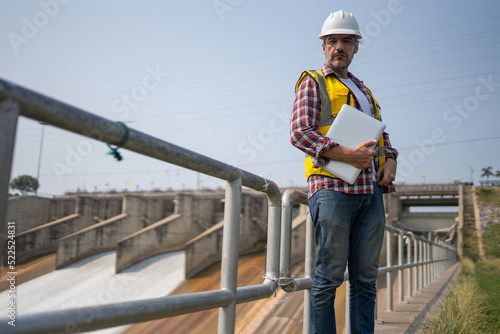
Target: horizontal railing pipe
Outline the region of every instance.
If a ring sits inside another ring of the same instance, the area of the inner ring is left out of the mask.
[[[295,291],[307,289],[310,289],[312,286],[313,281],[312,278],[307,278],[307,277],[305,278],[298,278],[294,279],[295,284],[296,288],[294,289]]]
[[[418,263],[406,264],[390,266],[383,267],[379,268],[379,274],[383,274],[389,272],[397,271],[410,268],[415,267],[422,265],[437,263],[440,263],[452,260],[455,257],[450,257],[448,258],[438,259],[420,262]]]
[[[18,102],[20,106],[20,115],[42,122],[100,141],[113,145],[119,145],[126,132],[121,124],[96,115],[62,102],[50,98],[25,88],[0,79],[0,100],[11,99]],[[154,137],[128,127],[129,138],[123,147],[131,151],[215,177],[228,181],[233,181],[241,177],[243,186],[259,191],[274,190],[269,193],[278,198],[280,197],[278,186],[264,178],[227,164]]]
[[[236,303],[239,304],[253,301],[265,298],[271,297],[275,292],[278,286],[277,282],[273,282],[268,280],[262,284],[250,286],[243,287],[239,287],[237,290]]]
[[[14,328],[5,321],[0,323],[0,333],[33,334],[40,334],[66,332],[76,333],[141,322],[206,310],[229,305],[234,300],[234,295],[228,290],[202,292],[126,302],[117,303],[42,313],[22,315],[22,320],[17,321]]]

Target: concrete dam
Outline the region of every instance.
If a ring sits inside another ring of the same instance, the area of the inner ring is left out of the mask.
[[[195,191],[187,192],[132,194],[114,194],[70,195],[52,198],[44,198],[32,196],[16,197],[10,199],[7,213],[8,221],[17,222],[17,244],[16,255],[18,261],[25,261],[47,253],[56,252],[56,267],[61,268],[76,261],[100,252],[116,250],[116,273],[144,259],[160,254],[181,250],[186,251],[186,278],[190,277],[212,264],[220,260],[222,232],[224,221],[224,191]],[[264,249],[266,244],[267,223],[267,201],[264,195],[250,191],[243,193],[239,253],[246,254]],[[295,215],[299,215],[299,208]]]

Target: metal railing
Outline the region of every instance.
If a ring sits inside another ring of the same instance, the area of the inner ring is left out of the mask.
[[[151,320],[209,309],[219,308],[219,333],[232,333],[234,329],[236,304],[270,297],[278,287],[280,240],[281,194],[275,183],[264,178],[235,167],[166,142],[133,129],[129,129],[129,139],[123,147],[134,152],[224,180],[226,180],[226,188],[220,290],[102,305],[97,313],[92,306],[45,313],[23,315],[21,320],[13,327],[4,322],[0,323],[0,333],[41,333],[75,331],[87,331]],[[7,225],[6,218],[7,199],[17,121],[20,115],[113,145],[118,145],[127,131],[122,125],[50,98],[0,79],[0,169],[2,173],[0,177],[0,249],[5,251]],[[258,285],[236,288],[242,186],[266,193],[268,200],[268,224],[266,270],[264,282]]]
[[[218,333],[234,333],[236,304],[243,303],[270,297],[280,288],[288,292],[306,289],[304,296],[304,333],[309,333],[309,304],[315,257],[314,228],[308,213],[306,219],[305,278],[294,278],[291,274],[291,258],[292,208],[294,204],[307,204],[307,194],[296,190],[288,190],[281,196],[280,190],[274,182],[246,171],[185,149],[129,128],[129,139],[123,147],[135,152],[227,181],[226,186],[220,290],[101,305],[97,313],[93,307],[86,307],[43,313],[24,315],[14,328],[5,322],[0,323],[0,333],[21,333],[82,332],[152,320],[210,309],[219,308]],[[0,184],[0,250],[6,250],[7,223],[6,218],[7,197],[18,116],[23,116],[113,145],[120,143],[126,131],[122,125],[44,96],[0,79]],[[262,284],[236,288],[241,201],[241,192],[243,186],[265,193],[268,198],[268,228],[265,278]],[[456,251],[436,240],[430,241],[387,225],[388,267],[380,268],[379,273],[390,275],[397,270],[402,278],[403,270],[414,271],[415,287],[419,288],[437,276],[456,260]],[[393,234],[398,234],[400,253],[398,265],[392,265],[392,244]],[[402,264],[403,240],[405,236],[415,244],[412,248],[407,243],[408,263]],[[349,333],[348,320],[345,333]],[[347,272],[344,279],[349,280]],[[388,285],[392,278],[388,276]]]
[[[439,239],[433,234],[429,232],[427,239],[420,236],[415,236],[412,232],[408,232],[391,226],[386,225],[386,246],[387,266],[379,269],[379,274],[387,273],[387,311],[393,311],[393,291],[392,287],[393,277],[393,272],[398,271],[398,301],[405,304],[404,272],[408,274],[406,292],[408,297],[412,297],[414,291],[418,291],[435,279],[457,262],[457,251],[456,247],[450,245]],[[393,243],[394,236],[397,236],[397,248],[398,260],[397,265],[393,265],[393,256],[394,252]],[[406,264],[403,256],[406,252]]]

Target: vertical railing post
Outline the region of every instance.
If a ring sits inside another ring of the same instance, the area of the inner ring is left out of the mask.
[[[419,267],[419,274],[420,280],[419,287],[419,291],[421,291],[425,283],[424,282],[425,278],[424,273],[425,268],[423,262],[425,261],[424,252],[424,245],[423,240],[420,239],[419,242],[419,258],[420,258],[419,262],[421,263]]]
[[[438,263],[437,261],[437,266],[436,277],[438,277],[441,273],[442,265],[442,261],[441,261],[443,257],[442,256],[442,244],[440,240],[436,239],[438,243],[437,248],[437,258],[439,261]]]
[[[5,100],[0,102],[0,169],[1,173],[0,178],[0,260],[2,264],[3,262],[2,256],[6,256],[6,247],[5,242],[7,238],[7,207],[9,187],[12,165],[15,140],[18,116],[19,116],[19,107],[18,103],[12,100]]]
[[[428,255],[428,243],[426,238],[424,242],[423,240],[424,253],[423,251],[424,258],[424,262],[425,262],[424,266],[423,275],[423,282],[424,288],[428,283],[428,265],[427,261],[429,260]]]
[[[425,283],[426,285],[430,283],[430,245],[429,240],[426,239],[425,244],[425,258],[426,262],[425,271]]]
[[[409,234],[407,237],[407,262],[409,266],[408,269],[407,288],[407,292],[409,297],[412,297],[412,289],[413,291],[412,282],[413,278],[412,271],[413,270],[411,265],[412,263],[412,240]]]
[[[439,240],[437,236],[435,236],[434,239],[434,244],[435,254],[434,259],[439,261],[440,259],[440,251]],[[439,268],[440,270],[440,262],[435,262],[434,261],[435,265],[433,280],[437,278],[438,277],[440,273]]]
[[[413,242],[414,244],[414,261],[416,265],[414,268],[415,268],[414,274],[415,278],[415,283],[414,288],[415,286],[415,291],[416,293],[419,289],[419,279],[418,252],[418,242],[417,238],[414,238]]]
[[[429,259],[430,263],[429,268],[429,283],[433,281],[434,279],[434,266],[435,262],[433,262],[434,258],[434,245],[433,243],[434,239],[431,232],[429,232]]]
[[[434,281],[435,277],[435,266],[436,262],[434,261],[435,259],[436,254],[435,253],[435,242],[434,244],[435,239],[434,236],[431,236],[430,239],[430,258],[431,262],[430,271],[430,282]]]
[[[387,282],[387,310],[389,311],[393,311],[393,300],[392,279],[392,271],[388,271],[386,274]],[[387,267],[392,267],[392,231],[388,230],[386,233],[387,237],[386,250],[387,263]]]
[[[446,259],[447,260],[443,261],[442,272],[443,274],[448,268],[448,266],[450,262],[448,254],[448,249],[446,245],[444,244],[443,243],[442,253],[442,257]]]
[[[236,306],[237,276],[239,249],[240,215],[241,211],[241,194],[242,180],[239,178],[231,182],[228,181],[226,187],[224,215],[223,244],[222,248],[221,269],[221,275],[220,288],[230,290],[233,294],[234,298],[231,304],[225,307],[219,308],[219,314],[218,333],[223,334],[234,333],[235,324]]]
[[[398,273],[398,285],[399,303],[403,303],[404,301],[404,270],[399,268]],[[401,266],[403,265],[403,255],[404,251],[403,234],[401,230],[398,234],[398,265]]]
[[[266,272],[265,276],[269,279],[274,280],[274,283],[278,281],[279,274],[280,258],[280,246],[281,224],[281,199],[269,199],[268,220],[269,222],[268,227],[266,261]]]
[[[308,212],[306,217],[306,221],[305,260],[305,278],[313,278],[315,271],[315,249],[314,232],[314,228],[311,217],[309,211]],[[310,334],[310,302],[311,290],[307,288],[304,293],[303,328],[303,334]]]
[[[292,221],[293,217],[292,212],[293,206],[292,204],[293,200],[283,195],[282,201],[288,203],[283,203],[283,207],[281,219],[281,226],[280,249],[280,271],[279,276],[280,284],[287,285],[291,283],[291,255],[292,233]]]
[[[430,284],[433,280],[434,282],[434,263],[436,262],[433,262],[434,258],[434,242],[433,244],[434,239],[431,233],[429,233],[429,262],[430,260],[429,267],[429,282]]]

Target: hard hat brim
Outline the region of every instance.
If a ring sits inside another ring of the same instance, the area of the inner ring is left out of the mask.
[[[360,32],[349,29],[333,29],[321,33],[318,37],[319,39],[323,39],[327,36],[332,35],[344,34],[345,35],[353,35],[358,39],[362,39],[362,36]]]

